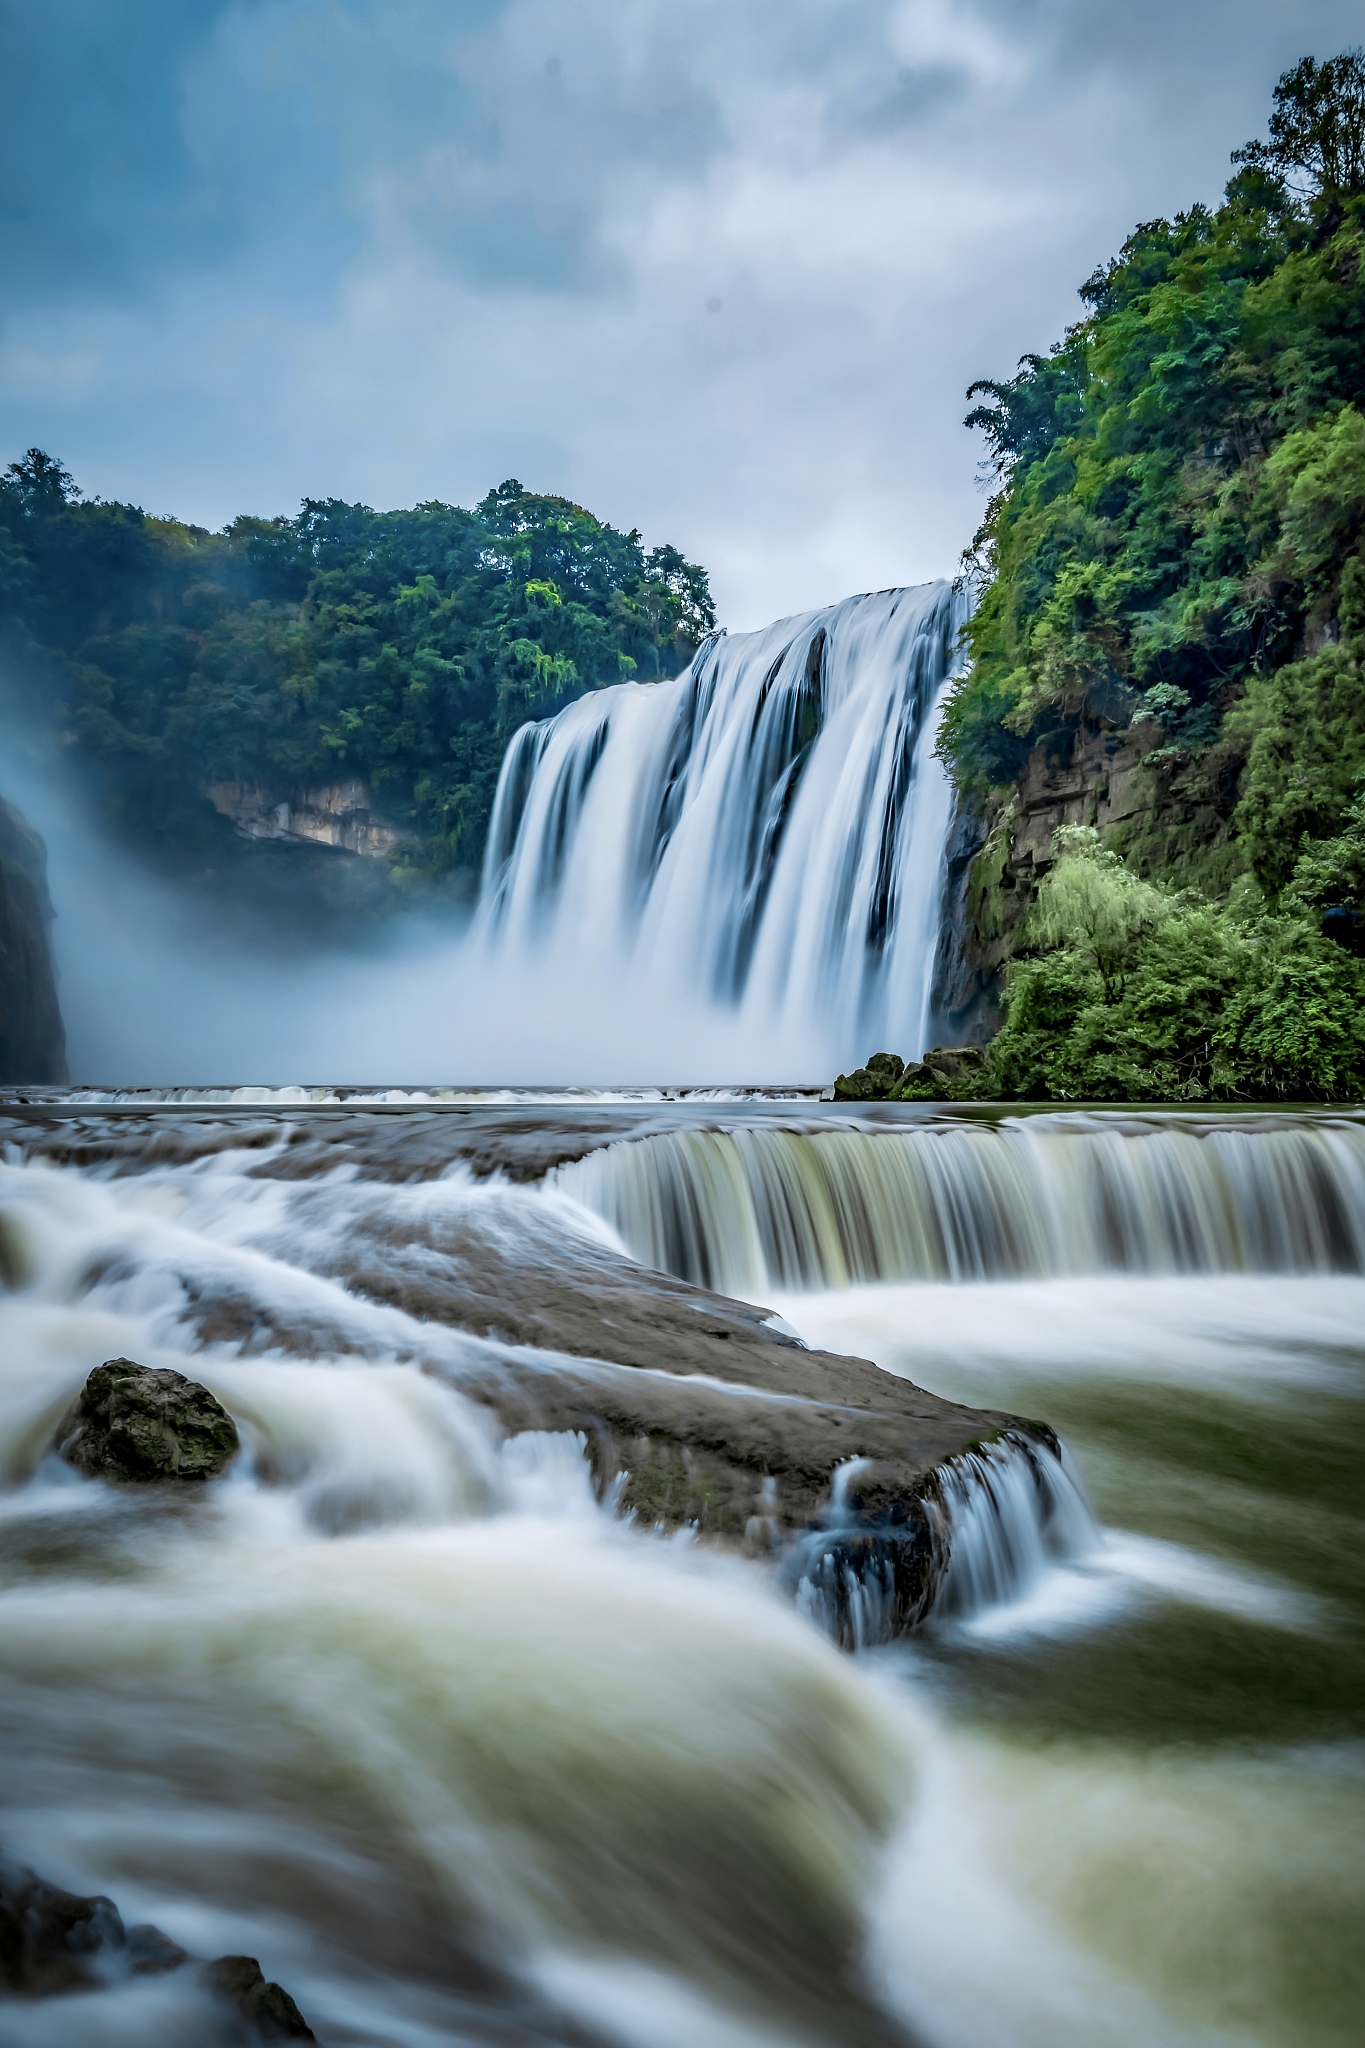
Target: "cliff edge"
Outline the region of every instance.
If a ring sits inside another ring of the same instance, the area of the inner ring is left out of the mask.
[[[0,797],[0,1083],[64,1082],[67,1078],[64,1030],[58,1001],[50,939],[53,913],[46,880],[46,851],[42,840],[13,806]]]

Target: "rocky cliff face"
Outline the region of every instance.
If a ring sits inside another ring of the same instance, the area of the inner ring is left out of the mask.
[[[1096,825],[1119,846],[1159,825],[1166,794],[1164,779],[1143,763],[1163,737],[1157,727],[1098,726],[1077,730],[1060,753],[1041,743],[1029,756],[1017,783],[1006,796],[988,805],[968,797],[959,806],[948,844],[943,933],[936,965],[933,1006],[937,1034],[951,1044],[985,1044],[1000,1023],[998,1003],[1002,967],[1014,950],[1037,883],[1053,861],[1054,833],[1064,825]]]
[[[400,843],[400,832],[375,812],[370,787],[362,778],[348,777],[333,783],[283,793],[238,781],[225,780],[205,782],[201,791],[221,814],[230,818],[245,838],[323,845],[361,856],[380,859]]]
[[[59,1008],[49,936],[52,913],[46,881],[46,852],[42,841],[18,811],[0,797],[0,1083],[63,1082],[67,1077],[64,1031]]]

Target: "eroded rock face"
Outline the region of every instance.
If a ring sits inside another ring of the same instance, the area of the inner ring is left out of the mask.
[[[232,1418],[207,1389],[172,1370],[149,1369],[123,1358],[111,1360],[94,1369],[57,1433],[59,1454],[84,1474],[121,1483],[202,1482],[218,1476],[236,1456],[241,1444]]]

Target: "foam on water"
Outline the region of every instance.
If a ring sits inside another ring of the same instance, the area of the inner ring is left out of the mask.
[[[616,1229],[563,1175],[545,1189],[474,1181],[465,1169],[426,1184],[271,1180],[272,1155],[257,1149],[106,1178],[67,1167],[0,1164],[0,1557],[0,1743],[9,1762],[0,1832],[9,1848],[76,1889],[103,1889],[201,1954],[258,1953],[327,2040],[559,2043],[568,2016],[626,2044],[885,2044],[888,2007],[927,2048],[1146,2048],[1157,2043],[1326,2044],[1182,1976],[1181,1917],[1232,1952],[1242,1935],[1236,1903],[1253,1881],[1273,1904],[1278,1870],[1353,1898],[1349,1848],[1321,1858],[1354,1809],[1336,1781],[1319,1812],[1300,1772],[1260,1805],[1245,1762],[1182,1779],[1058,1744],[1049,1761],[953,1727],[902,1652],[842,1659],[759,1568],[633,1529],[594,1497],[581,1439],[537,1433],[500,1442],[460,1379],[535,1359],[364,1296],[352,1283],[366,1245],[444,1258],[442,1224],[469,1211],[532,1260],[555,1232]],[[1237,1375],[1243,1401],[1358,1386],[1365,1278],[1339,1268],[1306,1274],[1118,1273],[785,1292],[775,1312],[806,1339],[862,1353],[962,1398],[1009,1398],[1030,1358],[1065,1382],[1215,1387]],[[949,1574],[918,1657],[1014,1655],[1146,1612],[1200,1611],[1316,1649],[1336,1621],[1298,1585],[1157,1536],[1098,1529],[1066,1455],[1003,1440],[959,1461],[942,1483]],[[248,1454],[226,1482],[192,1501],[158,1503],[78,1479],[43,1450],[91,1360],[121,1352],[192,1373],[237,1415]],[[82,2048],[217,2046],[191,1986],[169,1983],[16,2014],[15,2048],[56,2048],[55,2022],[80,2023]],[[875,1584],[849,1637],[876,1641]],[[1247,1799],[1265,1818],[1264,1840],[1229,1817]],[[1199,1901],[1184,1887],[1182,1856],[1202,1873]],[[1174,1883],[1182,1911],[1143,1904]]]

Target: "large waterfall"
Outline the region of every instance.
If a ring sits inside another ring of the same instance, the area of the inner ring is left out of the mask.
[[[730,1079],[746,1061],[754,1079],[853,1062],[883,1040],[909,1055],[924,1049],[940,920],[944,843],[952,805],[948,782],[932,751],[938,706],[955,659],[964,601],[945,582],[863,596],[753,633],[710,638],[685,674],[663,685],[623,685],[583,697],[554,719],[523,728],[510,745],[499,784],[483,883],[482,921],[495,975],[521,970],[550,989],[617,989],[627,1030],[647,1035],[679,1017],[729,1019]]]

